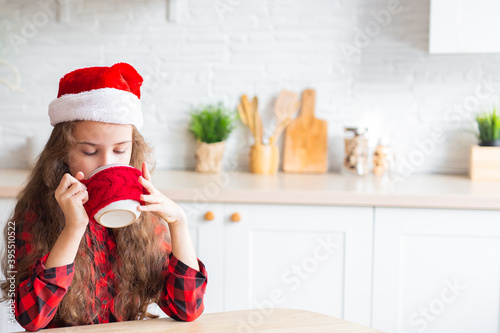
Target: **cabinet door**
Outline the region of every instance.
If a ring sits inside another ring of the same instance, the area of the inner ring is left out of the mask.
[[[500,3],[496,0],[431,0],[430,17],[430,24],[429,51],[431,54],[454,53],[496,53],[500,52],[500,38],[498,32],[500,28],[500,22],[497,15],[500,11]]]
[[[182,202],[178,204],[185,210],[187,217],[190,233],[197,256],[205,265],[207,270],[208,280],[207,289],[205,297],[205,309],[204,313],[220,312],[224,311],[224,265],[224,254],[223,256],[224,247],[223,204],[211,203],[207,204]],[[205,214],[210,211],[213,215],[213,220],[205,220]]]
[[[226,311],[254,308],[270,308],[277,307],[309,310],[347,319],[359,323],[368,325],[370,320],[372,240],[373,208],[337,207],[302,205],[230,204],[226,205],[225,263]],[[233,222],[229,219],[234,212],[241,216],[241,221]]]
[[[205,203],[177,202],[184,210],[186,213],[188,224],[190,234],[197,257],[205,264],[207,270],[208,280],[207,288],[204,300],[205,309],[203,313],[224,312],[224,296],[223,241],[224,232],[223,227],[223,204]],[[147,309],[152,313],[162,317],[167,317],[156,304],[153,304]],[[213,212],[214,220],[206,220],[204,215],[208,212]]]
[[[499,332],[500,294],[500,211],[385,208],[375,208],[373,323],[373,327],[390,333],[399,332],[411,333],[416,332],[435,333],[440,332],[475,332],[488,333]]]

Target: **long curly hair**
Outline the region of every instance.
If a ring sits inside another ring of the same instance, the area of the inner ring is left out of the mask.
[[[50,251],[65,225],[65,219],[62,211],[54,196],[56,190],[64,174],[69,172],[68,153],[75,141],[72,134],[77,121],[60,123],[55,126],[47,143],[37,160],[25,186],[17,197],[17,203],[9,221],[15,221],[16,234],[20,236],[22,231],[29,231],[32,237],[28,253],[16,259],[16,287],[33,273],[32,269],[37,260]],[[116,275],[114,288],[118,289],[115,298],[115,316],[118,321],[159,317],[149,313],[147,309],[148,305],[159,300],[162,290],[162,265],[167,254],[161,244],[164,239],[171,243],[165,222],[148,212],[143,212],[139,221],[116,231],[116,236],[118,259],[113,264],[113,270]],[[92,297],[96,281],[92,281],[93,257],[86,239],[89,233],[88,229],[82,239],[75,260],[73,281],[57,310],[53,321],[59,326],[70,326],[91,324],[99,314],[92,311],[94,301]],[[143,160],[154,167],[152,156],[152,149],[137,130],[133,126],[132,141],[132,151],[130,165],[140,169]],[[9,300],[9,281],[1,281],[2,301]],[[2,263],[2,271],[6,277],[9,270],[7,252],[4,248]],[[5,248],[7,245],[8,223],[4,230]],[[35,220],[25,218],[28,211]],[[159,237],[151,237],[160,231]]]

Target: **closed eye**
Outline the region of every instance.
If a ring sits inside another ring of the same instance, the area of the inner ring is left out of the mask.
[[[96,154],[97,152],[98,151],[90,152],[92,153],[86,152],[84,151],[83,153],[88,156],[91,156]]]
[[[121,154],[125,153],[126,150],[122,150],[120,151],[116,150],[113,152],[117,154]]]

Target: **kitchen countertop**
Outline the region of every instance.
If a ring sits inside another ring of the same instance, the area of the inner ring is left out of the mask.
[[[251,332],[255,331],[271,333],[282,332],[292,333],[315,332],[360,333],[383,333],[383,332],[364,326],[333,317],[313,312],[301,310],[270,308],[205,314],[191,322],[182,322],[167,318],[144,320],[140,320],[73,327],[60,328],[43,330],[43,332],[52,333],[93,332],[122,333],[172,332],[181,333],[205,333],[218,332],[222,333],[245,332]]]
[[[424,175],[417,174],[406,178],[399,177],[392,180],[371,175],[363,177],[331,173],[323,174],[290,174],[281,172],[274,176],[252,174],[247,172],[223,172],[219,174],[205,174],[192,171],[156,170],[153,174],[153,185],[174,201],[202,202],[293,204],[307,204],[355,206],[448,208],[479,209],[500,209],[500,182],[472,182],[465,176],[428,174]],[[29,174],[29,170],[0,170],[0,198],[14,198]]]

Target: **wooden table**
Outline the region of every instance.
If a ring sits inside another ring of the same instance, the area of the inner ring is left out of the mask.
[[[168,318],[138,321],[133,321],[73,327],[42,330],[42,332],[62,333],[67,332],[106,332],[115,333],[138,332],[142,333],[153,332],[194,333],[227,333],[263,332],[272,333],[276,332],[297,333],[319,332],[340,333],[383,333],[374,329],[325,315],[308,311],[287,309],[256,309],[250,310],[205,314],[192,322],[178,322]]]

